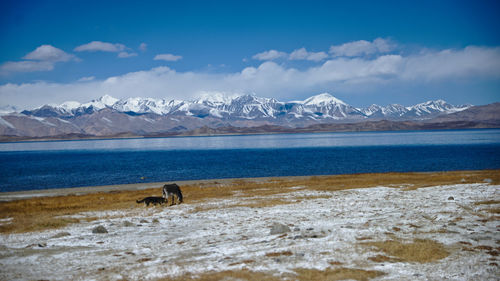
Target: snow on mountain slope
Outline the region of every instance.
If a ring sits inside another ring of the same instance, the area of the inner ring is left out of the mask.
[[[355,122],[369,120],[422,120],[467,109],[470,105],[454,106],[441,100],[430,101],[407,107],[396,104],[381,106],[374,104],[366,108],[356,108],[327,93],[318,94],[301,101],[282,102],[272,98],[259,97],[254,95],[230,95],[208,92],[196,99],[187,101],[137,97],[133,98],[119,99],[106,95],[87,103],[72,101],[65,102],[59,105],[46,105],[30,110],[26,110],[19,114],[11,113],[1,114],[6,117],[0,121],[0,129],[4,134],[19,135],[34,135],[59,132],[53,128],[62,125],[66,126],[65,133],[79,133],[105,135],[127,132],[145,134],[183,130],[190,130],[202,127],[216,128],[223,126],[250,127],[269,125],[275,125],[293,127],[303,127],[319,123],[340,122]],[[43,125],[44,130],[29,127]]]
[[[347,104],[339,99],[338,99],[327,93],[321,93],[323,94],[316,95],[309,98],[303,101],[302,103],[307,106],[318,106],[330,104],[334,104],[347,105]]]
[[[5,115],[13,113],[18,112],[18,109],[16,107],[9,105],[5,105],[7,106],[1,106],[0,109],[0,116],[3,115]]]
[[[272,98],[258,97],[254,95],[228,95],[221,93],[210,93],[203,94],[200,98],[189,101],[146,98],[139,97],[123,99],[117,99],[107,95],[87,103],[82,104],[72,101],[66,102],[60,105],[45,105],[36,109],[23,111],[24,114],[42,117],[60,117],[67,118],[91,113],[107,108],[111,108],[119,112],[142,114],[151,113],[160,115],[193,116],[201,118],[210,117],[225,119],[244,119],[251,120],[266,119],[270,120],[284,118],[290,121],[294,119],[321,120],[361,120],[369,118],[376,119],[404,119],[408,120],[432,118],[440,114],[456,112],[469,108],[471,105],[454,106],[442,100],[430,101],[407,107],[396,104],[381,106],[374,104],[366,108],[356,108],[327,93],[316,95],[301,101],[282,102]]]
[[[412,106],[405,108],[409,111],[405,115],[408,117],[420,119],[424,119],[445,113],[451,113],[459,111],[464,110],[470,107],[470,105],[454,106],[442,100],[436,100],[434,101],[429,101]]]
[[[327,93],[323,93],[312,97],[311,97],[301,102],[293,102],[296,104],[292,108],[292,113],[296,116],[306,116],[312,119],[333,119],[337,120],[346,119],[360,119],[365,118],[364,113]]]
[[[173,107],[177,104],[175,101],[168,101],[163,99],[143,98],[127,98],[129,99],[119,100],[112,105],[110,107],[121,112],[149,113],[153,113],[157,114],[162,115],[169,113]]]
[[[82,104],[78,102],[74,101],[69,101],[62,103],[62,104],[58,106],[68,112],[70,112],[82,106]]]
[[[87,103],[82,104],[78,102],[74,101],[68,101],[63,103],[59,105],[51,104],[41,106],[32,110],[26,110],[22,111],[23,114],[31,116],[42,117],[52,117],[69,118],[81,115],[87,114],[91,114],[95,112],[105,108],[110,107],[116,103],[119,100],[108,95],[105,95],[100,98]]]
[[[382,108],[381,106],[374,104],[373,104],[368,107],[364,108],[358,108],[359,112],[360,111],[367,116],[370,116],[379,111],[382,111],[383,106]]]
[[[385,116],[398,116],[398,117],[402,116],[406,113],[405,109],[407,109],[403,106],[398,104],[391,104],[385,107],[382,107],[382,114]]]
[[[87,108],[92,107],[98,110],[108,107],[112,107],[115,103],[119,101],[119,100],[115,98],[108,95],[105,95],[99,98],[100,99],[92,100],[91,102],[83,104],[82,107],[83,107]]]
[[[244,95],[235,98],[227,105],[223,105],[218,108],[220,108],[232,115],[239,118],[251,119],[262,118],[275,118],[279,112],[284,103],[283,103],[271,98],[266,98],[258,97],[254,95]]]
[[[0,125],[4,125],[3,126],[11,129],[15,129],[15,126],[10,123],[4,119],[0,116]]]
[[[441,114],[447,114],[464,110],[472,106],[470,105],[466,105],[454,106],[442,100],[438,100],[434,101],[430,101],[407,107],[397,104],[391,104],[384,107],[374,104],[366,108],[358,109],[367,116],[374,119],[386,118],[387,119],[397,120],[401,119],[408,120],[412,120],[429,119]]]
[[[198,98],[193,101],[194,103],[210,105],[211,106],[215,106],[219,105],[228,104],[232,102],[232,100],[243,95],[231,94],[224,93],[218,92],[204,92],[199,95],[199,98]]]

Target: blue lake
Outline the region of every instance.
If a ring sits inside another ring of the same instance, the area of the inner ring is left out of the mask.
[[[500,169],[500,128],[479,130],[380,132],[369,132],[232,136],[162,138],[148,139],[125,139],[0,143],[0,192],[24,190],[148,182],[247,177],[288,176],[385,172],[436,171],[490,169]]]

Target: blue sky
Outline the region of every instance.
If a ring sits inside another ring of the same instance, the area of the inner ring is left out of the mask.
[[[483,104],[500,101],[500,5],[498,1],[102,1],[0,1],[0,105],[12,104],[21,107],[32,107],[47,103],[59,103],[70,100],[85,102],[106,94],[119,98],[141,96],[171,99],[190,99],[205,93],[222,92],[227,94],[248,93],[285,100],[302,99],[325,91],[355,106],[396,103],[407,105],[440,98],[456,104],[466,103]]]

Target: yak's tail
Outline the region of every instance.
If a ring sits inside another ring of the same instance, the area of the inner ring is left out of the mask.
[[[145,201],[145,199],[141,199],[143,200],[136,200],[136,203],[141,203]]]
[[[183,196],[181,191],[180,190],[179,188],[178,198],[180,203],[184,202],[183,201]]]

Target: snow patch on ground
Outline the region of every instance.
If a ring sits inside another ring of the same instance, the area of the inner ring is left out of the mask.
[[[98,217],[89,223],[82,219],[80,223],[62,229],[33,233],[0,235],[0,279],[9,280],[41,279],[62,280],[77,279],[148,280],[188,273],[199,274],[210,271],[237,270],[245,268],[256,271],[268,271],[277,274],[300,268],[324,269],[330,267],[346,267],[381,271],[386,274],[378,279],[389,280],[496,280],[500,275],[498,258],[480,250],[463,251],[464,244],[471,248],[481,245],[498,249],[500,237],[498,233],[499,221],[488,209],[499,205],[478,205],[473,203],[500,199],[499,187],[484,183],[441,186],[416,189],[383,187],[326,192],[313,191],[297,187],[288,193],[256,198],[240,196],[194,204],[187,203],[169,207],[145,207],[103,212],[83,213],[73,217]],[[376,262],[367,259],[381,253],[360,244],[364,242],[392,240],[411,241],[415,239],[431,239],[444,244],[451,253],[448,257],[432,263]],[[246,203],[278,198],[289,203],[257,208],[245,207]],[[270,228],[275,223],[287,225],[292,231],[283,234],[271,235]],[[98,225],[104,226],[109,233],[95,235],[91,230]],[[290,251],[293,255],[269,256],[265,254]],[[55,236],[62,232],[70,232],[69,236]]]

